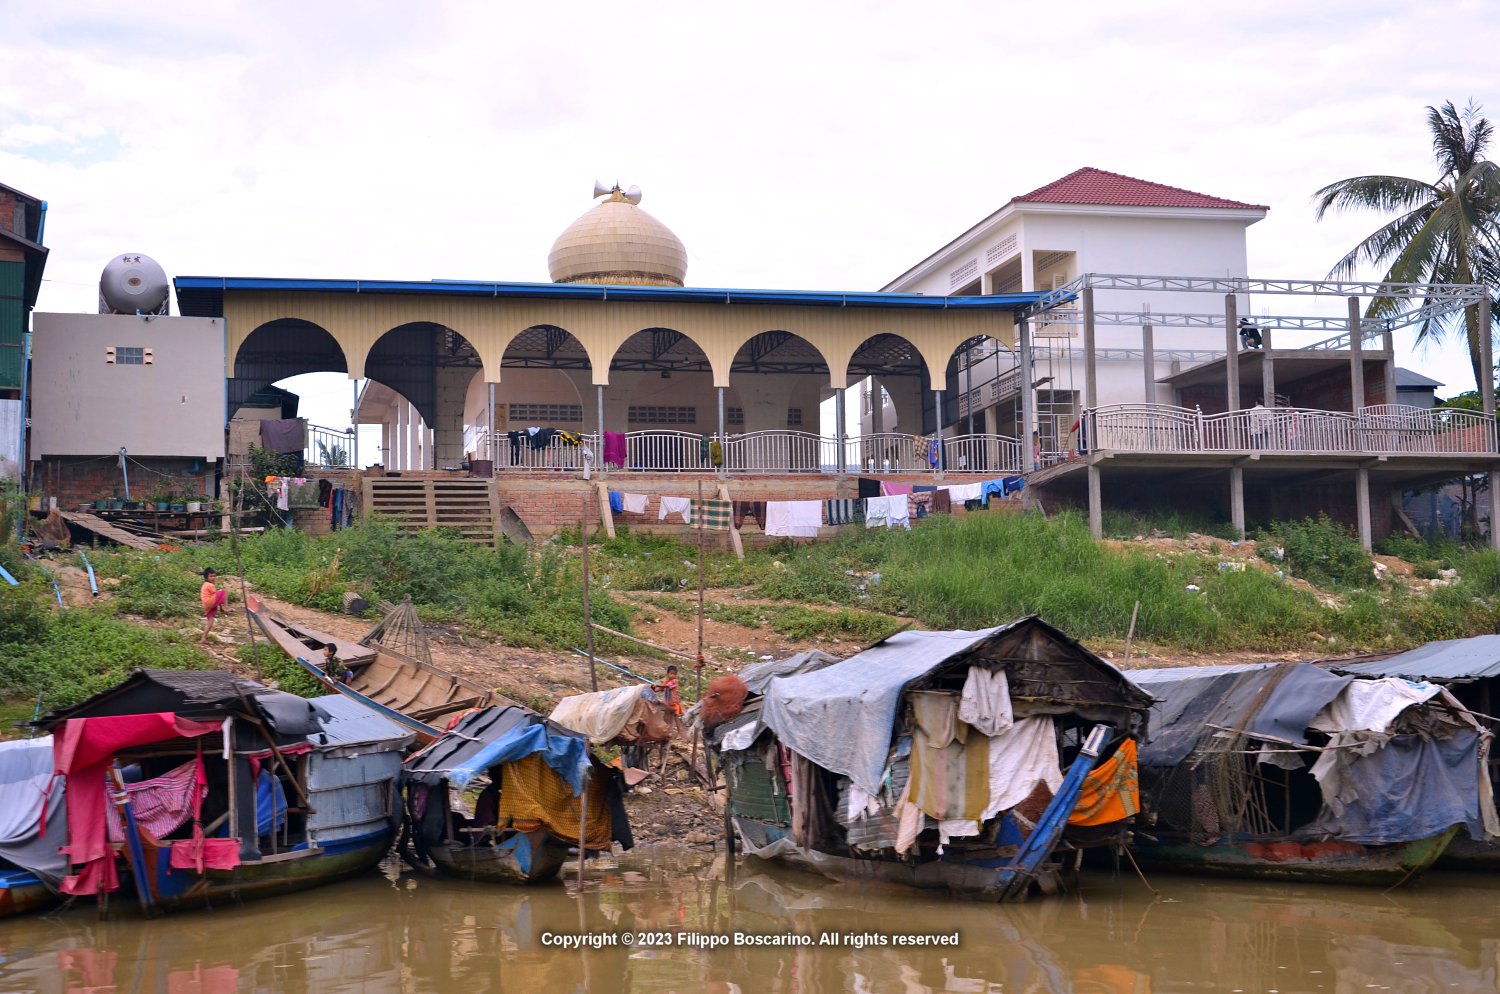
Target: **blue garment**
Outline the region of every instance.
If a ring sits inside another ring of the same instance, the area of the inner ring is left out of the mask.
[[[1025,487],[1025,480],[1021,477],[1007,477],[1002,480],[1007,497],[1011,494],[1019,492]]]
[[[929,440],[928,447],[928,461],[931,468],[939,468],[941,453],[941,447],[939,441],[935,438]]]
[[[623,513],[624,509],[623,504],[623,497],[622,492],[608,491],[609,507],[613,513]]]
[[[982,499],[986,507],[992,494],[1004,500],[1007,493],[1007,489],[1005,480],[998,478],[982,482]]]
[[[287,806],[284,790],[279,780],[263,767],[257,776],[256,795],[256,835],[268,835],[281,829],[286,820]]]

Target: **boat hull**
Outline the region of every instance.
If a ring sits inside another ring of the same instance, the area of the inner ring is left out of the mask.
[[[376,866],[389,851],[394,838],[394,830],[388,826],[380,831],[324,844],[318,849],[270,856],[253,863],[244,863],[232,870],[208,870],[201,876],[194,872],[169,868],[166,849],[158,851],[152,881],[156,910],[175,911],[292,893],[325,885],[367,872]],[[120,875],[130,906],[137,907],[131,875],[127,870]]]
[[[1137,837],[1130,850],[1144,867],[1175,873],[1295,881],[1387,886],[1403,883],[1431,867],[1443,853],[1458,830],[1457,826],[1437,835],[1410,842],[1380,846],[1338,842],[1251,841],[1221,842],[1202,847],[1188,842],[1150,841]]]
[[[1437,863],[1438,869],[1464,869],[1500,871],[1500,843],[1485,842],[1473,840],[1466,833],[1460,832],[1443,852]]]
[[[34,874],[18,868],[0,869],[0,919],[43,909],[59,904],[63,898],[51,890]]]
[[[546,832],[538,832],[535,838],[519,832],[496,844],[470,847],[440,845],[429,848],[428,855],[443,874],[454,877],[495,883],[529,885],[547,882],[556,877],[569,854],[568,846],[552,838]]]

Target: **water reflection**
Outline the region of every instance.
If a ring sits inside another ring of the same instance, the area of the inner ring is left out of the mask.
[[[1047,992],[1051,994],[1182,994],[1254,992],[1351,994],[1385,989],[1420,994],[1499,991],[1500,917],[1485,877],[1431,876],[1417,888],[1386,895],[1357,889],[1157,879],[1165,899],[1156,900],[1134,879],[1093,878],[1082,895],[1002,908],[835,882],[746,862],[730,878],[721,860],[667,847],[637,854],[592,872],[580,894],[573,882],[527,890],[415,876],[396,871],[303,895],[155,921],[100,920],[86,907],[55,919],[23,918],[0,924],[0,992],[151,992],[209,994],[259,990],[297,992],[521,992],[525,993],[698,991],[756,994]],[[678,936],[838,934],[840,944],[790,948],[698,948]],[[550,935],[617,936],[624,932],[668,934],[663,947],[559,950],[545,940]],[[945,933],[960,932],[957,948],[857,947],[850,934]]]

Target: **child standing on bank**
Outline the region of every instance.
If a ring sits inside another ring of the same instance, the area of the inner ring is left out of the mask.
[[[212,630],[217,613],[224,607],[227,601],[227,590],[216,586],[215,581],[217,573],[211,566],[203,570],[204,581],[200,593],[205,619],[205,629],[199,645],[205,645]]]
[[[683,713],[679,692],[678,671],[676,665],[668,665],[666,672],[666,679],[660,683],[652,685],[652,689],[661,694],[663,703],[672,708],[674,714],[680,717]]]

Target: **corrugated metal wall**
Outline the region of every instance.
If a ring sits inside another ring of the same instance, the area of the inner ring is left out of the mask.
[[[317,812],[308,817],[307,828],[310,836],[324,843],[366,834],[377,830],[393,812],[394,783],[401,767],[400,752],[390,751],[345,758],[314,752],[308,770],[309,799]]]
[[[25,265],[21,262],[0,262],[0,388],[18,388],[21,382],[22,368],[22,338],[24,327],[24,313],[23,302]]]

